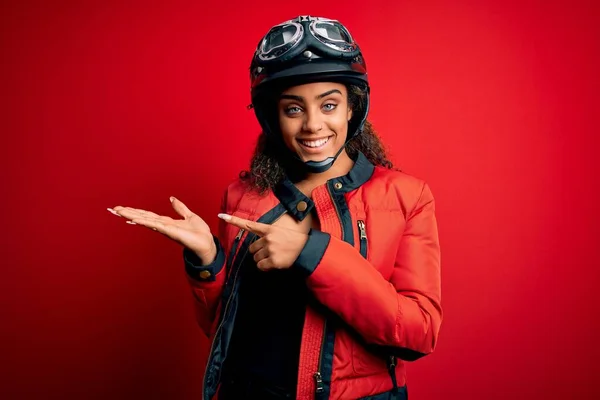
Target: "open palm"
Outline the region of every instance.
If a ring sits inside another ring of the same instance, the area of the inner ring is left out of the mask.
[[[112,209],[108,209],[111,213],[128,219],[128,222],[144,226],[158,232],[195,252],[203,261],[206,264],[210,263],[216,255],[216,247],[214,243],[210,229],[204,220],[196,214],[189,210],[185,204],[172,196],[171,203],[176,213],[184,219],[176,219],[166,216],[159,215],[150,211],[128,207],[121,206],[117,206]]]

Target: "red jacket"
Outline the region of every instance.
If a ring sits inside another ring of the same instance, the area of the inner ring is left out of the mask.
[[[394,388],[394,377],[402,399],[406,392],[405,360],[412,361],[432,352],[435,348],[442,319],[440,284],[440,252],[432,192],[426,183],[404,173],[374,166],[360,152],[353,167],[346,176],[332,179],[312,192],[312,200],[303,195],[290,181],[285,181],[273,191],[261,196],[239,181],[230,185],[223,198],[222,212],[270,224],[286,211],[300,220],[315,207],[322,231],[311,230],[308,241],[292,268],[300,268],[305,272],[307,286],[318,302],[334,313],[337,318],[326,318],[326,314],[307,306],[302,338],[297,391],[297,399],[383,399]],[[213,341],[205,374],[203,398],[208,400],[213,398],[218,388],[237,307],[236,297],[241,280],[237,279],[240,265],[254,236],[222,221],[215,241],[219,250],[216,261],[203,267],[189,250],[184,250],[185,263],[195,300],[198,324]],[[309,206],[302,212],[296,206],[302,200]]]

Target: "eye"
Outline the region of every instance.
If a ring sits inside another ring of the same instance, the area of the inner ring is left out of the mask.
[[[289,106],[284,111],[286,115],[294,115],[299,113],[302,111],[300,107],[296,106]]]
[[[337,104],[331,103],[327,103],[329,104],[326,104],[322,107],[326,110],[324,111],[333,111],[337,106]]]

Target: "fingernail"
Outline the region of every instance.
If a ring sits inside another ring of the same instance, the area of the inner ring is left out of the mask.
[[[170,198],[171,203],[172,202],[176,199],[172,196]]]
[[[107,208],[108,211],[112,213],[112,214],[117,216],[121,217],[123,217],[116,212],[116,211],[111,208]]]
[[[226,221],[227,221],[231,220],[231,216],[227,214],[221,213],[217,215],[219,216],[218,217]]]
[[[131,221],[127,220],[129,221],[126,221],[127,224],[136,225],[137,225],[135,222]]]

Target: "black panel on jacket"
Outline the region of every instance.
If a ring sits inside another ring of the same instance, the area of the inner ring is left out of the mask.
[[[296,389],[301,339],[308,293],[304,276],[295,269],[259,271],[250,253],[244,262],[242,276],[244,283],[240,288],[240,299],[228,356],[225,367],[225,374],[246,376],[269,385],[295,393]]]

